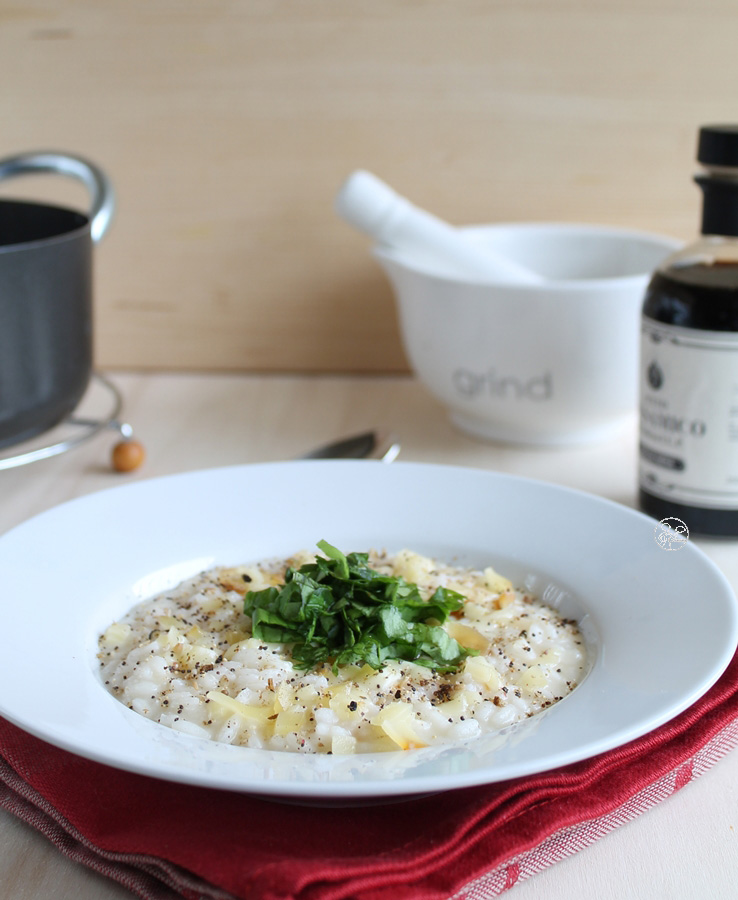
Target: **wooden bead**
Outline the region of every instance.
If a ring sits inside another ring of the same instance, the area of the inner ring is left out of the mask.
[[[135,440],[130,439],[121,441],[114,446],[112,453],[112,464],[114,469],[119,472],[129,472],[138,468],[143,462],[145,458],[145,450],[142,444]]]

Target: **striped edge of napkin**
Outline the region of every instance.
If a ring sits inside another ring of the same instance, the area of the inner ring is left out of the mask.
[[[68,858],[119,883],[136,895],[147,900],[233,900],[233,895],[212,885],[181,868],[156,857],[139,854],[109,852],[98,847],[61,815],[51,803],[19,776],[5,760],[0,759],[0,806],[43,835]]]
[[[617,828],[636,818],[673,794],[707,771],[722,758],[738,746],[738,718],[727,725],[692,757],[638,792],[620,807],[606,814],[557,831],[530,850],[512,858],[493,870],[467,884],[448,900],[485,900],[498,896],[515,885],[539,873],[545,869],[587,847]]]

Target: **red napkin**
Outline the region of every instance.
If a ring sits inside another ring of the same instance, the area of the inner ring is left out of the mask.
[[[133,893],[149,900],[215,900],[232,896],[250,900],[462,900],[490,898],[579,849],[661,801],[707,769],[738,743],[738,653],[718,683],[686,712],[650,734],[612,752],[560,769],[483,788],[466,789],[392,804],[351,808],[308,808],[169,783],[111,769],[49,746],[0,719],[0,804],[46,834],[64,853],[127,886]]]

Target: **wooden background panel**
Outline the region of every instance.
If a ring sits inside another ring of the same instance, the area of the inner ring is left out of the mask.
[[[362,0],[8,0],[0,6],[1,154],[56,147],[89,156],[107,170],[117,187],[119,213],[97,253],[96,340],[98,363],[104,367],[286,371],[400,371],[406,368],[389,285],[369,254],[369,241],[336,217],[332,199],[346,175],[357,167],[374,171],[419,204],[456,223],[534,220],[584,221],[631,226],[689,238],[698,226],[699,196],[692,183],[696,130],[702,122],[738,120],[734,97],[738,6],[730,0]],[[86,202],[79,187],[37,178],[2,185],[2,195],[38,195],[77,204]]]

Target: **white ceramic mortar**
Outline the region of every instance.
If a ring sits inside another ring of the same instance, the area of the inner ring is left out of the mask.
[[[516,443],[548,445],[579,443],[612,437],[634,416],[637,404],[641,305],[652,271],[682,244],[673,238],[629,230],[588,225],[523,223],[479,226],[461,229],[470,241],[483,245],[543,276],[542,284],[497,283],[487,278],[458,276],[430,254],[406,253],[376,244],[373,252],[394,286],[404,346],[411,364],[423,384],[446,407],[453,422],[462,430],[483,438]]]

